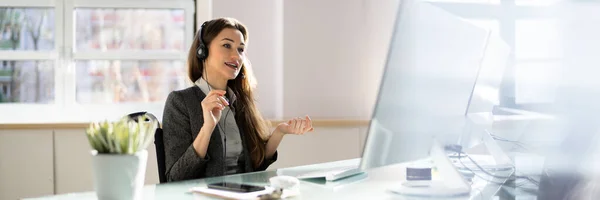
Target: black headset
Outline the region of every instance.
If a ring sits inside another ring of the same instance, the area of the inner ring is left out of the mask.
[[[201,61],[205,60],[208,56],[208,49],[204,43],[202,35],[203,35],[203,30],[205,26],[207,23],[207,21],[202,24],[198,33],[199,43],[200,43],[197,49],[197,55],[196,53],[197,58]]]

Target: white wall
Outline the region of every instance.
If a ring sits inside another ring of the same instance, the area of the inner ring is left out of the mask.
[[[380,2],[361,0],[336,0],[326,1],[314,0],[294,1],[272,0],[250,1],[219,0],[213,2],[213,17],[234,17],[248,26],[250,37],[248,53],[254,67],[254,71],[259,82],[258,89],[259,101],[258,105],[267,118],[286,118],[300,116],[307,114],[315,118],[348,118],[369,119],[375,101],[380,78],[387,54],[388,44],[391,35],[393,19],[399,0]]]
[[[369,70],[365,70],[364,77],[363,93],[365,96],[365,102],[361,105],[366,115],[366,119],[370,117],[375,103],[384,66],[385,65],[389,48],[396,16],[396,12],[399,6],[400,0],[382,1],[369,1],[367,0],[365,4],[366,13],[366,26],[367,30],[366,37],[367,42],[366,47],[367,51],[364,51],[367,55],[363,61],[365,62],[364,66],[368,66]]]
[[[310,115],[325,118],[365,118],[365,113],[361,108],[364,101],[364,93],[362,76],[369,68],[363,65],[363,59],[367,56],[365,51],[365,8],[362,0],[340,0],[334,1],[306,0],[304,1],[286,1],[284,5],[284,93],[284,116],[288,117]]]

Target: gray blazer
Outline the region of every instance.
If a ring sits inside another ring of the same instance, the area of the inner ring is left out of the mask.
[[[203,159],[197,155],[192,145],[204,122],[201,101],[207,96],[196,86],[185,89],[171,92],[168,96],[165,106],[163,116],[163,126],[165,154],[166,176],[168,182],[175,181],[220,176],[225,175],[225,159],[221,135],[218,129],[214,129],[210,139],[205,158]],[[243,116],[239,116],[237,111],[235,118],[239,128],[242,141],[243,149],[244,163],[239,163],[243,173],[258,171],[264,171],[270,165],[277,160],[277,151],[272,159],[264,161],[261,166],[255,169],[253,167],[247,145],[248,139],[246,136],[244,128],[241,124],[245,123]]]

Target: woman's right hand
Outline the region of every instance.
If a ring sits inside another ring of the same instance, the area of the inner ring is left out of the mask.
[[[203,109],[204,125],[202,126],[209,126],[206,128],[214,128],[220,119],[223,110],[225,107],[230,105],[224,97],[227,91],[221,90],[211,90],[206,97],[202,100],[201,104]]]

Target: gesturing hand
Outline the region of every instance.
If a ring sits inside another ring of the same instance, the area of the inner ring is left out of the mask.
[[[229,106],[229,102],[224,98],[226,91],[220,90],[213,90],[208,93],[208,95],[202,100],[201,104],[203,111],[204,125],[212,126],[214,128],[220,119],[223,110],[225,106]]]
[[[285,134],[293,134],[302,135],[307,132],[311,132],[315,130],[312,126],[312,122],[308,115],[304,117],[306,118],[296,118],[292,119],[285,123],[280,123],[277,127],[278,130]]]

